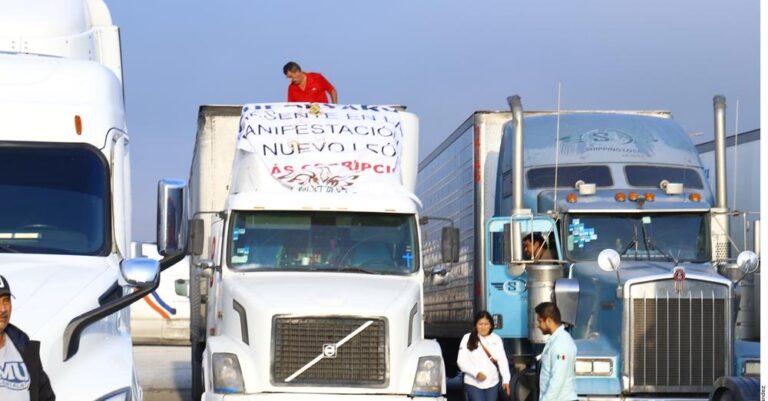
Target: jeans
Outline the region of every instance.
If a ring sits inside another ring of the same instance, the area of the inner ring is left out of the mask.
[[[474,386],[468,384],[464,384],[464,388],[465,396],[467,401],[498,401],[499,384],[487,389],[481,389]]]

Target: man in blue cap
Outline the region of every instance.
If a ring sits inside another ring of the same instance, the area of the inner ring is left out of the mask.
[[[25,333],[10,323],[12,308],[12,295],[9,283],[4,277],[0,275],[0,400],[7,401],[55,401],[55,395],[51,387],[49,379],[43,370],[39,354],[40,343],[36,341],[31,341]]]

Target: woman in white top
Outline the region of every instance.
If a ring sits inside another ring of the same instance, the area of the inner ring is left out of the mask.
[[[499,392],[499,382],[508,397],[510,393],[509,383],[511,378],[508,361],[504,349],[502,339],[493,332],[492,316],[486,311],[480,311],[475,317],[473,330],[464,336],[460,344],[457,363],[464,375],[465,394],[468,401],[497,401]]]

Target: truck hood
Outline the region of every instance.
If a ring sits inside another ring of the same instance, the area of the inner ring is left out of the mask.
[[[233,298],[248,309],[246,305],[273,313],[298,314],[325,314],[340,312],[347,314],[364,315],[371,314],[380,315],[394,308],[399,309],[396,305],[407,300],[418,301],[419,283],[411,277],[403,276],[383,276],[353,273],[303,272],[289,273],[249,273],[239,274],[228,281]]]
[[[70,319],[88,310],[72,310],[71,305],[76,298],[91,298],[89,303],[95,306],[98,298],[106,288],[90,289],[93,283],[109,270],[109,264],[105,262],[105,258],[93,257],[50,255],[25,255],[4,254],[0,256],[0,274],[7,278],[14,297],[11,322],[22,329],[31,337],[36,339],[47,324],[66,325]]]
[[[656,261],[636,261],[623,259],[619,271],[622,286],[629,280],[648,278],[650,276],[671,276],[672,272],[675,267],[674,262]],[[616,272],[606,272],[600,269],[597,262],[578,262],[573,264],[572,273],[573,277],[582,277],[597,281],[604,282],[615,287],[617,283]],[[719,280],[723,279],[709,263],[699,263],[683,262],[679,264],[685,269],[687,275],[695,275],[699,277]]]

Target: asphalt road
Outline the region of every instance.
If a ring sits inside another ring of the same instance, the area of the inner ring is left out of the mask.
[[[143,389],[145,401],[192,401],[190,392],[191,384],[190,347],[186,346],[134,346],[134,355],[139,381]]]

